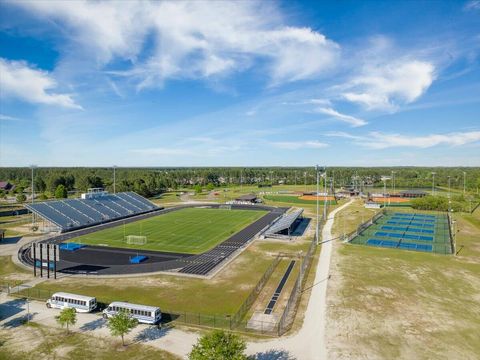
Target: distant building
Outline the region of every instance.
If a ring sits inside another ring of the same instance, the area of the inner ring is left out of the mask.
[[[10,191],[15,189],[15,186],[10,183],[7,181],[0,181],[0,190]]]
[[[423,197],[427,195],[427,192],[420,190],[405,190],[399,192],[400,196],[404,198],[418,198]]]

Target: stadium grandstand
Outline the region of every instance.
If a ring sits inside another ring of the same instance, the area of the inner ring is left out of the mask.
[[[263,233],[266,238],[290,238],[291,235],[294,235],[294,231],[302,220],[303,209],[295,209],[295,210],[285,214],[276,221]]]
[[[44,230],[61,232],[62,233],[129,217],[153,211],[159,209],[156,205],[152,203],[143,197],[133,192],[123,192],[111,194],[101,189],[89,189],[88,193],[82,194],[81,199],[66,199],[26,204],[25,207],[33,213],[36,222],[38,218],[44,222]]]

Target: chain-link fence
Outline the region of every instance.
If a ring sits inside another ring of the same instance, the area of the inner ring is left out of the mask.
[[[235,327],[239,326],[242,320],[250,308],[257,298],[263,288],[279,263],[281,259],[280,253],[272,262],[256,285],[247,298],[240,307],[238,311],[233,315],[232,320],[232,326]]]
[[[317,247],[316,243],[317,243],[316,235],[315,235],[306,254],[301,263],[298,275],[291,293],[283,312],[281,317],[278,322],[277,333],[279,336],[283,334],[289,330],[293,324],[296,312],[298,308],[300,298],[303,291],[304,286],[308,272],[310,267]]]

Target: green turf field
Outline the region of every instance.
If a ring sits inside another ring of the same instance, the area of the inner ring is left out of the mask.
[[[254,210],[232,210],[222,209],[188,208],[161,215],[89,234],[72,239],[71,242],[95,245],[102,245],[114,247],[130,248],[196,254],[207,251],[267,213],[266,211]],[[124,238],[129,235],[142,235],[147,236],[147,243],[143,245],[135,245],[127,244]]]

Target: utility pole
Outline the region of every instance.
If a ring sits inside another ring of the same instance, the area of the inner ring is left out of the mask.
[[[467,172],[463,171],[464,184],[463,185],[463,194],[465,197],[466,189],[466,173]]]
[[[304,172],[304,179],[305,193],[307,192],[307,172]]]
[[[295,169],[294,173],[295,183],[295,188],[297,185],[297,172]]]

